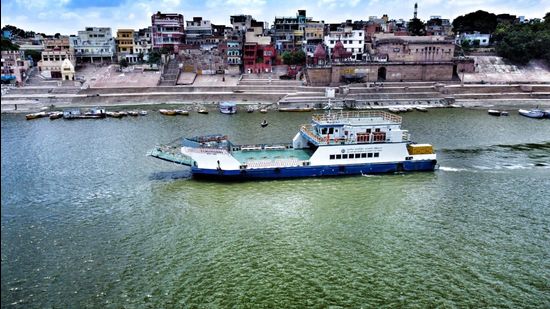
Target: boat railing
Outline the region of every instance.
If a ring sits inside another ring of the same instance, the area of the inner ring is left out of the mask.
[[[312,126],[308,124],[309,125],[302,125],[301,130],[308,138],[319,145],[325,145],[358,144],[385,143],[389,142],[386,132],[371,132],[367,134],[363,134],[353,135],[346,137],[336,137],[327,135],[326,137],[315,134],[312,129]]]
[[[279,144],[275,145],[271,144],[252,144],[250,145],[236,145],[232,147],[233,152],[234,151],[260,151],[265,150],[269,151],[276,150],[284,150],[292,148],[292,145],[288,144]]]
[[[358,118],[381,118],[386,121],[397,124],[401,124],[402,120],[402,117],[385,111],[377,110],[375,111],[343,111],[330,113],[320,114],[314,114],[312,117],[313,120],[317,122],[328,123],[340,123],[343,119]]]

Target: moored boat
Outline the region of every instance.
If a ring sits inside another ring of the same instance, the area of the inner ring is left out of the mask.
[[[540,109],[536,109],[528,110],[527,110],[522,109],[518,110],[519,114],[530,118],[544,118],[545,113],[541,110]]]
[[[254,108],[253,106],[248,106],[247,109],[247,113],[253,113],[255,109]]]
[[[148,155],[169,161],[190,166],[193,177],[205,177],[217,180],[230,179],[266,179],[327,176],[359,175],[377,173],[387,173],[411,171],[433,171],[436,167],[436,155],[431,144],[413,144],[407,130],[401,129],[402,117],[383,111],[366,111],[361,112],[344,112],[313,115],[311,123],[302,126],[290,144],[278,145],[234,145],[223,135],[212,135],[179,139],[172,145],[160,146],[151,151]]]
[[[208,114],[208,110],[207,109],[203,107],[199,107],[198,111],[197,112],[201,114]]]
[[[95,107],[97,108],[86,109],[88,110],[72,109],[67,109],[63,111],[63,118],[66,119],[72,120],[73,119],[101,119],[107,117],[106,110],[103,108]]]
[[[139,113],[140,116],[144,116],[148,114],[148,112],[144,110],[141,110]]]
[[[163,109],[159,109],[159,112],[164,115],[168,115],[173,116],[171,115],[176,115],[176,111],[175,110]]]
[[[236,103],[232,102],[221,102],[219,105],[220,112],[224,114],[234,114],[237,112],[237,108]]]
[[[185,116],[189,115],[189,111],[185,110],[182,110],[179,109],[175,110],[176,114],[179,115],[187,115]]]
[[[489,115],[496,116],[501,116],[501,111],[497,110],[495,110],[489,109],[488,112]]]
[[[29,120],[41,118],[49,115],[45,112],[36,112],[38,113],[34,113],[28,114],[26,116],[26,120]]]
[[[258,111],[261,113],[267,113],[268,112],[267,108],[262,108]]]
[[[118,118],[122,118],[122,116],[119,112],[115,112],[110,111],[106,112],[107,117]]]
[[[415,109],[420,112],[428,112],[428,109],[425,107],[420,106],[416,106]]]
[[[132,111],[134,110],[130,111],[127,112],[129,116],[135,116],[133,117],[138,116],[139,116],[139,115],[138,111]]]
[[[49,115],[50,120],[53,120],[58,119],[63,117],[63,112],[56,111],[58,112],[50,112]]]

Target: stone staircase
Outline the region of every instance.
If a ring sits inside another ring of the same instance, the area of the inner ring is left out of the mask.
[[[180,73],[180,69],[178,63],[179,63],[177,59],[170,59],[168,63],[164,66],[164,69],[160,80],[159,81],[159,86],[172,86],[176,85]]]

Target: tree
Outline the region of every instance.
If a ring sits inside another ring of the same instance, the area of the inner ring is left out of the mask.
[[[19,50],[19,46],[18,45],[13,43],[9,40],[2,37],[1,38],[1,49],[2,51],[15,50]]]
[[[425,35],[425,25],[421,20],[417,18],[413,18],[408,24],[407,29],[410,35],[422,36]]]
[[[124,58],[119,61],[119,65],[124,68],[128,67],[129,63],[127,59]]]
[[[161,60],[161,53],[157,50],[153,50],[149,55],[148,63],[153,64],[159,64]]]
[[[25,50],[25,54],[28,58],[30,56],[32,59],[35,65],[41,60],[42,56],[40,51],[32,50]]]
[[[488,34],[493,33],[497,25],[497,17],[495,14],[486,12],[487,11],[478,10],[478,11],[466,14],[466,15],[455,18],[452,23],[455,33],[468,33],[478,31],[481,33]]]
[[[305,53],[301,50],[297,51],[285,51],[282,55],[281,57],[284,63],[288,65],[302,65],[305,63],[306,57]]]

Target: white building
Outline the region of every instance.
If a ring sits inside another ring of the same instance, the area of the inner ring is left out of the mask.
[[[341,40],[346,51],[351,52],[353,60],[362,60],[362,56],[365,51],[364,48],[365,41],[364,34],[364,30],[354,30],[350,27],[346,27],[337,31],[332,31],[324,37],[324,43],[328,48],[328,55],[332,57],[333,50],[337,42]]]
[[[97,61],[103,62],[105,60],[113,61],[116,48],[115,40],[112,35],[111,28],[107,27],[88,27],[83,31],[78,31],[78,35],[75,37],[71,37],[71,44],[74,48],[77,59],[84,61],[88,61],[92,62]]]
[[[472,34],[463,33],[459,35],[457,35],[456,40],[456,44],[461,44],[464,40],[469,41],[470,45],[474,44],[474,40],[479,42],[479,46],[488,46],[490,42],[490,34],[481,34],[478,32],[476,32]]]

